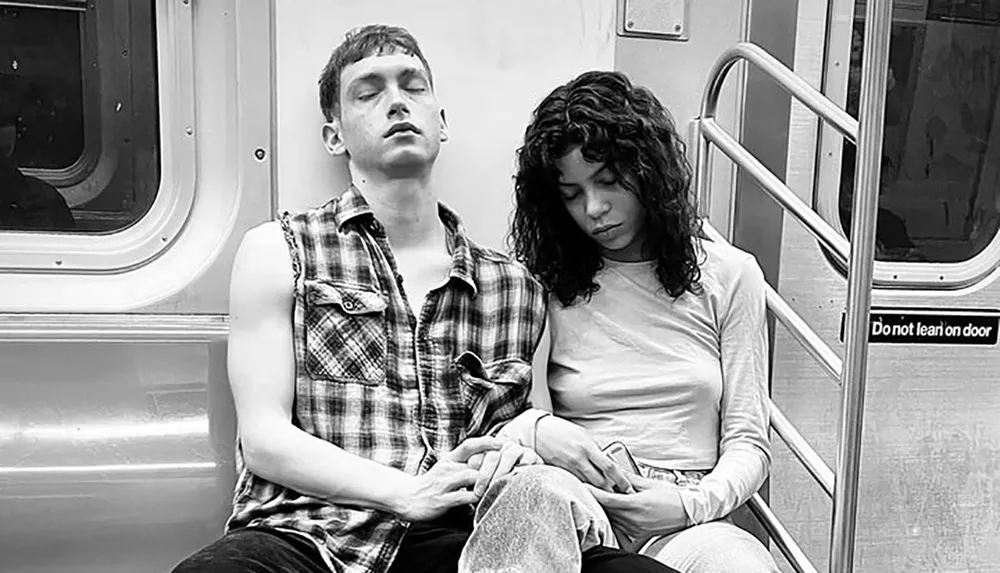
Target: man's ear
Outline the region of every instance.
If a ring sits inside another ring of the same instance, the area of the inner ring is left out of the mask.
[[[445,110],[442,108],[440,111],[440,141],[444,142],[448,141],[448,130]]]
[[[325,146],[329,153],[336,156],[346,155],[347,151],[342,136],[342,127],[339,117],[334,117],[333,119],[322,126],[322,137]]]

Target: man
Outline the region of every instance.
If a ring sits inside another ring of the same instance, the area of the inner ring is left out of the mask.
[[[75,221],[65,199],[56,188],[43,180],[25,175],[21,173],[14,159],[17,137],[17,114],[11,109],[0,109],[0,230],[67,231],[75,229]],[[4,108],[9,107],[5,98],[0,98],[0,107]]]
[[[545,305],[541,286],[508,257],[472,243],[454,213],[437,201],[430,175],[441,143],[447,139],[445,116],[435,97],[431,72],[415,40],[404,29],[370,25],[351,33],[334,51],[319,81],[325,144],[331,154],[347,157],[353,184],[337,201],[251,230],[237,253],[232,280],[229,372],[239,423],[237,491],[226,536],[177,565],[175,573],[249,571],[441,572],[450,571],[667,571],[651,560],[602,546],[616,542],[597,501],[567,472],[537,464],[539,457],[516,441],[490,436],[517,415],[521,435],[542,414],[527,407],[532,357],[543,328]]]

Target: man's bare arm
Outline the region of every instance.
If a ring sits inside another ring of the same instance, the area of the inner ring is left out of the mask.
[[[236,256],[231,282],[228,368],[246,464],[249,470],[260,477],[303,493],[341,504],[382,510],[407,518],[434,515],[438,505],[449,506],[474,502],[473,493],[462,489],[475,483],[477,473],[462,464],[439,463],[440,469],[418,478],[347,452],[337,446],[306,433],[291,423],[295,386],[295,365],[292,318],[294,288],[290,255],[280,225],[270,222],[247,232]],[[499,446],[485,439],[455,451],[452,456],[463,463],[475,452]]]

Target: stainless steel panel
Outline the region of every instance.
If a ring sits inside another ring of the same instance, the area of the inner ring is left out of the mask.
[[[677,40],[687,40],[687,16],[689,0],[624,0],[623,7],[619,17],[621,24],[620,29],[622,34],[628,36],[638,36]]]
[[[22,573],[38,571],[163,571],[200,546],[219,536],[228,511],[234,482],[233,449],[235,418],[225,374],[225,344],[221,342],[128,343],[124,342],[53,342],[48,340],[0,343],[0,554],[0,571]]]

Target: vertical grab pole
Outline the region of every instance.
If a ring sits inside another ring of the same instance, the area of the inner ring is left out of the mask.
[[[694,136],[691,144],[696,145],[695,152],[695,164],[692,170],[695,178],[695,196],[700,214],[706,221],[710,220],[711,206],[710,202],[712,181],[711,158],[711,143],[702,135],[700,117],[693,128]],[[731,240],[731,236],[727,233],[726,239]]]
[[[859,111],[860,120],[851,235],[845,335],[845,356],[842,373],[842,403],[840,433],[836,463],[836,476],[830,556],[830,568],[833,573],[849,573],[853,572],[859,472],[867,362],[867,346],[873,273],[876,219],[882,151],[883,129],[892,10],[892,0],[867,0]]]

